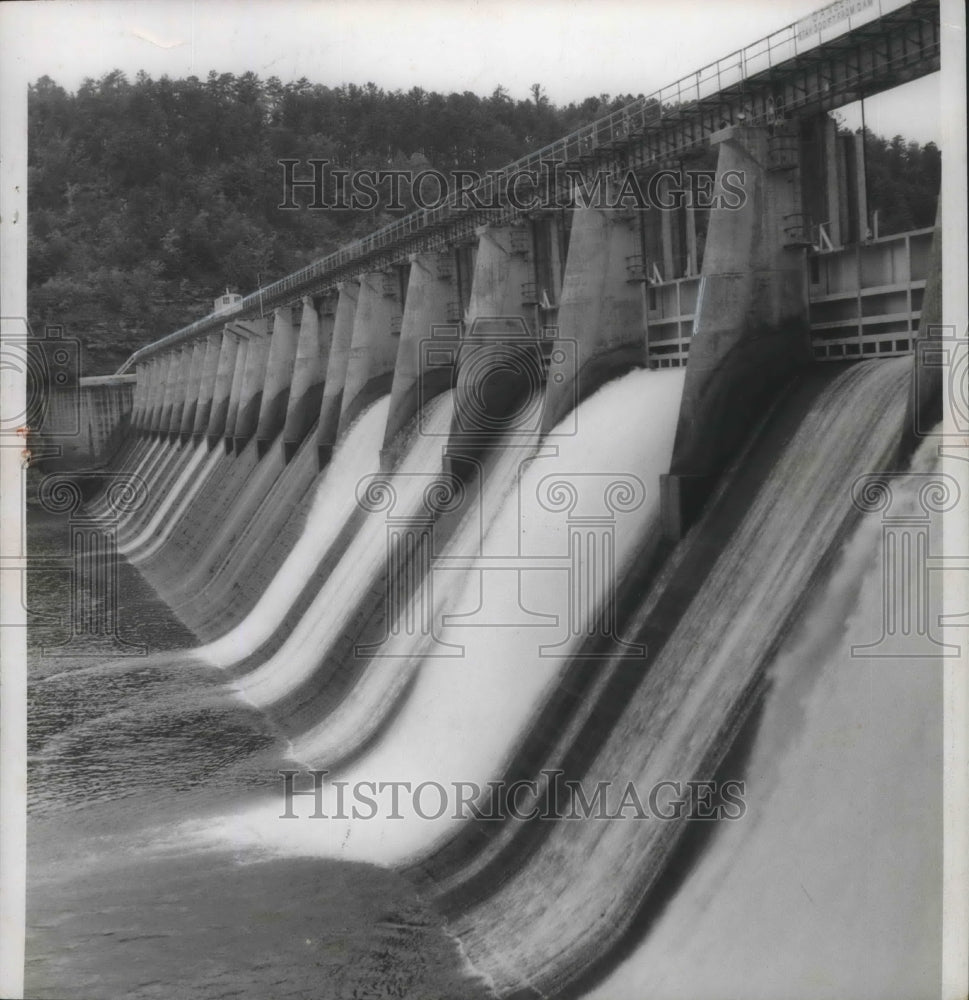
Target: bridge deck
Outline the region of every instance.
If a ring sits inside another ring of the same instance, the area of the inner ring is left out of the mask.
[[[538,170],[543,161],[554,161],[590,174],[595,171],[648,170],[699,151],[722,126],[739,122],[762,124],[829,111],[937,71],[940,66],[939,0],[918,0],[900,5],[889,0],[876,0],[857,23],[845,17],[823,31],[806,33],[804,19],[717,61],[505,167],[498,175],[507,177],[518,171]],[[210,315],[134,353],[118,371],[123,372],[152,354],[220,328],[229,317],[252,316],[298,300],[302,295],[324,292],[360,272],[403,262],[414,252],[432,250],[469,237],[480,223],[509,220],[520,213],[510,205],[491,210],[444,207],[412,213],[341,249],[245,297],[233,311]],[[474,189],[486,204],[500,179],[490,178]]]

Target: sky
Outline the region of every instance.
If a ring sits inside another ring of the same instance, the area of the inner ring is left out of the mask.
[[[35,2],[0,3],[3,54],[24,82],[46,74],[68,89],[120,67],[131,79],[140,69],[155,77],[206,76],[209,71],[256,74],[330,85],[373,82],[385,89],[491,92],[500,84],[516,99],[526,98],[533,83],[541,83],[550,100],[559,105],[598,94],[649,93],[822,7],[816,0],[535,0],[256,0],[249,2],[222,0],[42,0]],[[940,142],[938,73],[926,78],[866,102],[866,122],[876,133]],[[861,115],[856,107],[840,112],[846,126],[858,127]],[[875,0],[891,8],[899,0]]]

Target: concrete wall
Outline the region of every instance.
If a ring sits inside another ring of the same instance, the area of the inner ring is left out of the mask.
[[[354,315],[356,311],[359,292],[358,282],[342,282],[338,287],[338,297],[334,320],[333,332],[328,360],[317,433],[317,442],[320,465],[328,463],[338,432],[344,387],[349,363],[354,327]]]
[[[178,432],[182,440],[186,440],[193,435],[196,412],[199,404],[207,350],[207,340],[196,340],[192,346],[190,367],[186,395],[183,405],[180,424]]]
[[[206,434],[211,415],[217,379],[223,336],[221,330],[208,334],[205,344],[198,398],[191,431],[193,437],[199,438]]]
[[[534,430],[530,401],[541,406],[542,359],[539,341],[528,321],[534,322],[534,310],[523,306],[524,288],[534,282],[529,229],[523,225],[481,226],[467,313],[459,345],[450,367],[456,367],[453,422],[447,445],[447,466],[458,475],[471,475],[480,455],[509,431],[527,433]]]
[[[227,326],[223,329],[208,423],[205,429],[209,442],[213,444],[222,438],[226,430],[230,407],[232,385],[235,378],[236,364],[244,339]]]
[[[289,307],[275,309],[261,404],[258,416],[256,435],[261,449],[272,441],[284,428],[297,348],[298,332],[293,321],[293,310]]]
[[[331,299],[320,303],[319,309],[312,299],[308,297],[303,300],[298,341],[283,430],[284,452],[287,461],[293,457],[304,439],[319,419],[334,325],[335,304]]]
[[[118,450],[129,429],[135,394],[137,374],[81,378],[77,386],[66,388],[51,388],[48,394],[41,427],[30,435],[30,447],[39,457],[38,464],[68,469],[84,469],[101,467],[108,463]]]
[[[269,320],[250,320],[236,325],[245,330],[248,337],[245,366],[240,384],[238,409],[231,434],[236,452],[240,451],[256,433],[266,379],[270,350]]]
[[[399,276],[392,270],[381,272],[370,272],[361,276],[342,400],[337,435],[344,433],[360,413],[375,400],[391,390],[401,330],[403,308],[399,288]]]
[[[800,368],[811,363],[804,247],[790,246],[790,219],[800,213],[796,170],[769,170],[767,131],[737,125],[715,135],[719,144],[718,179],[729,169],[744,172],[744,203],[735,209],[727,202],[712,210],[702,268],[701,283],[670,475],[662,480],[664,529],[670,537],[679,537],[696,518],[716,480],[773,397]]]
[[[431,342],[443,331],[453,340],[457,333],[456,326],[449,322],[449,305],[458,303],[454,269],[449,256],[436,253],[419,253],[411,256],[407,291],[391,391],[391,399],[382,450],[382,466],[389,470],[399,456],[399,435],[427,401],[451,388],[453,371],[449,368],[426,363]]]
[[[598,389],[609,379],[646,362],[642,291],[640,282],[630,280],[628,261],[640,251],[638,217],[590,207],[575,210],[558,315],[558,338],[550,369],[543,429],[547,431],[555,427],[576,404]]]

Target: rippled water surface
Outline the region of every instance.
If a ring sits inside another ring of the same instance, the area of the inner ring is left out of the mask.
[[[50,570],[30,574],[28,597],[34,623],[29,634],[29,854],[27,995],[56,998],[174,997],[415,998],[445,1000],[483,995],[477,985],[464,980],[455,946],[442,931],[439,918],[418,902],[410,885],[391,872],[366,865],[311,859],[271,859],[253,851],[190,853],[172,842],[169,832],[186,819],[242,806],[255,792],[280,787],[279,767],[294,766],[264,717],[227,693],[221,675],[185,655],[195,640],[129,565],[118,566],[118,638],[70,644],[71,577],[60,561]],[[70,529],[65,517],[30,512],[29,541],[32,559],[64,560]],[[83,599],[90,600],[93,591],[81,580]]]

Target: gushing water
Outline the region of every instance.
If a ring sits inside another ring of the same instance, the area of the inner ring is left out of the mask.
[[[747,811],[741,822],[722,824],[711,844],[632,956],[587,996],[592,1000],[639,1000],[648,981],[651,996],[718,1000],[726,995],[767,1000],[827,1000],[932,996],[940,990],[930,972],[937,967],[941,873],[941,822],[939,771],[942,693],[940,663],[931,659],[896,656],[867,657],[858,649],[879,636],[884,622],[885,553],[880,516],[868,513],[842,549],[834,570],[780,650],[770,670],[771,687],[747,766]],[[902,479],[896,489],[906,497],[892,508],[895,516],[923,522],[927,513],[916,497],[922,482]],[[912,471],[939,471],[932,441],[915,456]]]
[[[196,650],[194,654],[214,666],[227,667],[244,660],[261,646],[279,626],[355,507],[355,484],[365,476],[378,470],[379,451],[389,406],[389,395],[373,403],[354,424],[338,447],[323,473],[301,535],[255,606],[242,622],[222,637]]]
[[[611,582],[581,566],[591,593],[575,608],[569,513],[603,513],[603,498],[617,481],[630,491],[629,509],[614,517],[615,571],[619,576],[656,519],[659,475],[668,469],[684,375],[675,371],[633,373],[609,385],[579,407],[577,435],[550,435],[543,443],[504,450],[481,495],[479,516],[468,516],[434,565],[435,620],[445,624],[434,636],[394,636],[335,713],[292,742],[298,758],[323,766],[376,734],[376,742],[357,762],[338,772],[339,779],[355,786],[367,782],[436,782],[445,788],[463,782],[482,786],[496,775],[541,702],[553,688],[572,650],[598,619],[595,611],[608,599]],[[433,822],[414,811],[391,821],[385,813],[365,820],[280,821],[281,798],[203,828],[202,838],[247,843],[286,853],[336,856],[392,864],[424,851],[455,828],[450,809]],[[339,634],[354,603],[343,601],[338,608],[330,604],[324,624],[303,619],[301,644],[244,679],[244,694],[264,705],[281,696],[312,667],[308,655],[296,671],[292,652],[317,654],[329,633]],[[360,531],[361,545],[350,548],[320,598],[329,603],[361,574],[361,566],[386,558],[384,531]],[[564,483],[576,488],[576,504],[567,509],[556,486]],[[615,434],[616,411],[636,433],[625,437]],[[332,817],[338,810],[329,787],[324,809]],[[387,710],[396,699],[402,700],[393,714]],[[377,733],[367,720],[378,719]]]
[[[814,578],[820,561],[837,540],[850,507],[850,487],[855,477],[890,460],[904,417],[909,370],[906,359],[853,366],[820,394],[674,631],[653,662],[603,744],[584,766],[588,780],[609,780],[621,789],[633,784],[644,795],[661,782],[712,778],[703,768],[725,752],[739,712],[746,710],[768,655]],[[549,993],[617,942],[668,861],[673,828],[667,822],[591,818],[551,824],[541,847],[515,877],[454,922],[472,963],[504,992],[524,980]]]
[[[161,549],[168,540],[174,530],[180,523],[187,510],[212,474],[215,468],[224,457],[218,450],[214,449],[202,466],[200,473],[191,482],[178,503],[170,512],[148,546],[138,549],[128,549],[128,558],[136,564],[148,559]],[[194,470],[194,457],[192,469]]]
[[[372,515],[355,536],[307,611],[276,653],[263,664],[239,680],[236,686],[242,697],[257,707],[268,707],[308,680],[345,627],[347,618],[379,569],[385,554],[385,536],[380,515]],[[450,424],[450,394],[444,394],[433,401],[428,408],[425,425],[429,433],[416,435],[410,449],[401,466],[402,481],[401,515],[415,506],[426,484],[420,477],[411,473],[439,468],[443,435]],[[332,484],[342,495],[356,497],[358,480],[348,480]]]
[[[200,442],[191,457],[174,482],[146,526],[132,540],[119,544],[119,548],[124,554],[135,553],[140,547],[153,540],[163,525],[172,525],[168,514],[179,500],[186,489],[191,496],[202,486],[202,477],[196,478],[193,482],[193,475],[206,457],[207,447],[206,442]],[[219,457],[218,452],[214,451],[213,456],[216,461]]]

